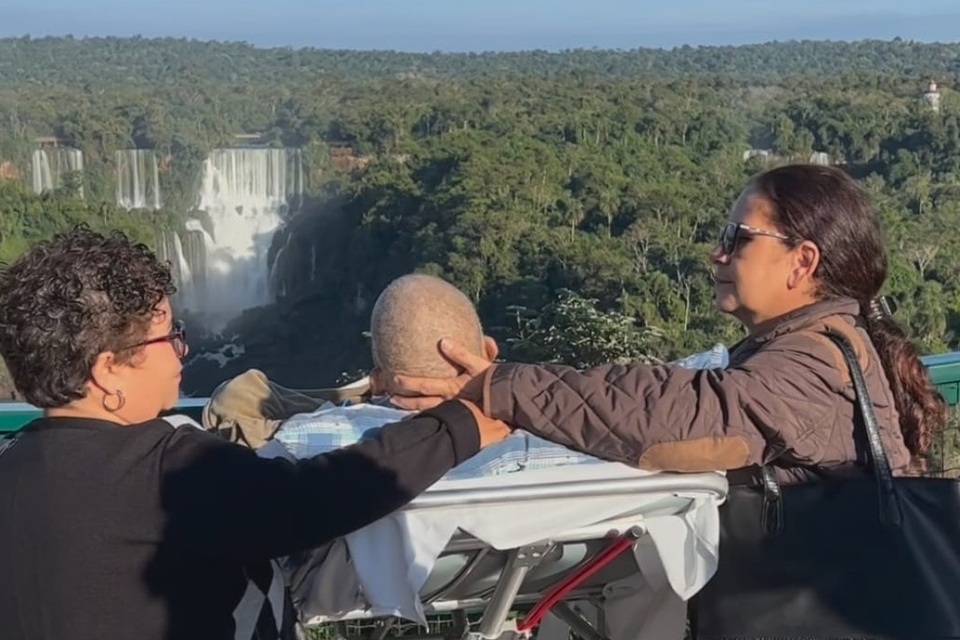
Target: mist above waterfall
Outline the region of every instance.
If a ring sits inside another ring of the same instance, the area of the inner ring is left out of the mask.
[[[274,234],[281,227],[291,208],[299,208],[303,193],[303,175],[300,151],[296,149],[259,148],[215,149],[203,163],[198,210],[204,214],[201,218],[188,220],[182,238],[165,238],[162,252],[175,265],[181,292],[177,302],[188,310],[201,316],[211,328],[221,327],[244,310],[271,303],[275,297],[270,282],[269,251]]]

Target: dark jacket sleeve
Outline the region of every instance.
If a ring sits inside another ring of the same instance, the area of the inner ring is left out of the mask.
[[[822,343],[798,333],[777,340],[736,368],[695,370],[674,365],[652,366],[603,366],[583,371],[561,366],[516,364],[496,365],[488,370],[484,387],[484,412],[491,416],[587,454],[653,470],[686,471],[730,470],[768,461],[774,455],[786,454],[794,463],[816,463],[823,457],[837,414],[842,385],[832,353]]]
[[[441,478],[446,472],[478,451],[480,440],[475,418],[460,402],[451,401],[402,421],[383,427],[375,437],[330,453],[292,463],[284,459],[262,459],[253,451],[195,429],[183,428],[176,430],[165,452],[160,476],[161,504],[167,515],[167,540],[203,554],[229,557],[246,561],[277,557],[320,545],[360,528],[400,508]]]

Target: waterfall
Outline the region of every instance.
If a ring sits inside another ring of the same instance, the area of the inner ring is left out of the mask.
[[[188,233],[203,245],[202,264],[191,265],[191,282],[182,281],[183,303],[188,309],[203,314],[213,326],[222,325],[245,310],[272,302],[275,294],[270,279],[271,268],[268,253],[275,232],[281,227],[291,208],[299,208],[303,194],[303,175],[300,151],[296,149],[252,148],[215,149],[203,164],[198,210],[205,213],[205,221],[191,220],[187,222]]]
[[[146,209],[157,210],[161,208],[161,199],[159,179],[159,165],[156,153],[153,149],[127,149],[115,151],[115,160],[117,173],[116,200],[117,205],[126,209]]]
[[[185,230],[179,233],[172,231],[162,231],[158,245],[158,254],[161,259],[170,262],[174,278],[179,290],[178,300],[185,308],[197,308],[205,293],[206,285],[204,277],[205,245],[202,232],[192,228],[195,221],[189,221]]]
[[[35,192],[39,194],[54,190],[60,186],[67,175],[73,173],[81,174],[81,181],[79,196],[83,198],[82,173],[84,169],[83,154],[79,149],[64,147],[49,147],[34,150],[32,157],[32,185]]]

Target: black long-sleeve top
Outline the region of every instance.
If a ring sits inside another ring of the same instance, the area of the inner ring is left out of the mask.
[[[5,450],[0,443],[0,636],[6,640],[191,640],[232,640],[253,622],[241,620],[239,602],[262,599],[251,580],[266,594],[271,578],[261,576],[270,559],[324,544],[399,509],[480,448],[476,422],[468,410],[457,402],[447,402],[432,410],[383,428],[373,439],[298,463],[258,457],[254,452],[192,427],[175,428],[163,419],[124,427],[94,419],[45,418],[34,421]]]

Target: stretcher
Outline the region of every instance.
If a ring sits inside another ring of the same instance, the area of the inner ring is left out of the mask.
[[[392,525],[402,528],[418,521],[427,529],[436,526],[429,520],[463,522],[474,532],[458,527],[429,568],[429,574],[417,593],[424,618],[417,622],[412,615],[383,615],[368,607],[331,616],[319,615],[305,621],[307,628],[327,628],[337,637],[382,638],[399,635],[406,638],[487,640],[529,637],[549,613],[582,640],[614,640],[603,630],[602,603],[607,586],[637,575],[659,562],[658,570],[672,575],[671,588],[686,600],[708,580],[716,563],[716,509],[727,496],[727,480],[721,473],[645,473],[610,462],[598,465],[527,473],[520,484],[507,479],[438,483],[398,513]],[[547,534],[539,537],[519,526],[510,531],[513,522],[542,520]],[[388,581],[388,567],[368,575],[368,581]],[[577,610],[595,602],[600,620]],[[571,513],[569,528],[561,524]]]
[[[464,462],[404,508],[321,549],[287,560],[285,572],[301,622],[308,628],[325,628],[320,637],[383,637],[400,633],[403,637],[493,639],[530,636],[545,619],[562,619],[569,629],[587,640],[636,640],[608,632],[613,627],[576,611],[587,602],[596,602],[601,613],[632,577],[661,578],[646,591],[673,592],[673,604],[685,602],[705,584],[715,568],[719,533],[717,509],[726,496],[727,482],[721,473],[687,474],[653,473],[583,455],[551,443],[539,444],[520,433]],[[343,396],[366,387],[336,389],[332,406],[287,416],[258,455],[296,458],[317,455],[352,442],[374,427],[405,417],[379,415],[392,410]],[[219,391],[217,413],[228,419],[251,393],[239,393],[246,379],[237,378]],[[687,358],[683,366],[720,366],[727,353],[721,348]],[[213,421],[204,409],[204,428],[216,428]],[[242,397],[228,402],[228,391]],[[312,391],[314,397],[332,390]]]

